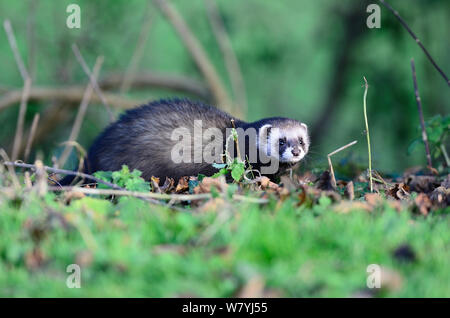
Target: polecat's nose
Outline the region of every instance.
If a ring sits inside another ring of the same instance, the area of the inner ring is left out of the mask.
[[[293,148],[291,151],[294,157],[295,155],[295,157],[299,156],[300,152],[298,148]]]

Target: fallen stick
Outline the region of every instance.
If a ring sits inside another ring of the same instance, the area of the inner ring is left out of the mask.
[[[124,189],[122,190],[98,189],[99,188],[87,188],[67,186],[62,187],[49,187],[49,190],[58,191],[70,191],[79,192],[87,194],[104,195],[127,196],[142,198],[147,198],[163,200],[180,201],[191,201],[204,200],[212,198],[212,193],[192,194],[169,194],[163,193],[145,192],[129,191]],[[233,198],[239,201],[243,201],[253,203],[267,203],[268,199],[253,198],[240,195],[233,195]]]
[[[72,175],[97,182],[108,186],[114,189],[122,190],[124,189],[119,186],[114,184],[95,177],[91,175],[75,171],[54,168],[46,166],[43,166],[43,169],[49,172],[60,174],[68,175]],[[31,169],[35,171],[38,170],[36,166],[32,164],[21,163],[17,162],[5,161],[3,164],[7,166],[17,167]]]
[[[331,178],[333,185],[334,189],[337,186],[334,171],[333,166],[331,160],[331,156],[332,156],[341,151],[357,143],[357,141],[355,140],[343,146],[332,152],[327,155],[328,162],[330,169]]]

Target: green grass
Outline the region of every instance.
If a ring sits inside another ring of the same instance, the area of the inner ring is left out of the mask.
[[[296,199],[288,199],[282,203],[273,202],[263,207],[253,204],[229,204],[219,210],[231,216],[222,224],[215,222],[218,212],[175,212],[163,207],[155,207],[137,199],[122,198],[115,204],[104,199],[87,197],[65,205],[53,195],[48,194],[43,200],[29,195],[23,202],[0,199],[0,296],[43,297],[170,297],[180,296],[223,297],[235,296],[251,278],[262,277],[266,291],[287,297],[349,297],[366,290],[367,266],[374,263],[394,271],[403,279],[400,289],[385,288],[375,296],[404,297],[421,297],[450,296],[450,221],[447,210],[424,217],[415,215],[408,211],[398,212],[384,205],[370,213],[356,210],[346,214],[336,213],[326,198],[312,208],[296,207]],[[81,261],[81,289],[66,288],[66,266]],[[402,244],[408,244],[417,255],[414,262],[401,262],[393,257],[393,251]],[[33,265],[29,254],[36,247],[44,256],[41,265]],[[49,211],[61,213],[69,226],[65,230],[59,217],[48,218]],[[215,234],[202,244],[200,239],[211,226]],[[80,261],[81,253],[91,253],[92,260]]]

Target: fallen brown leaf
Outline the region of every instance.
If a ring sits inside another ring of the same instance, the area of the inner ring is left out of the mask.
[[[432,204],[430,200],[426,194],[424,193],[419,193],[415,199],[414,201],[419,210],[419,211],[421,214],[427,216],[432,206]]]
[[[157,193],[161,193],[161,191],[159,185],[160,179],[156,177],[152,176],[151,179],[151,183],[153,192]]]
[[[410,195],[410,188],[409,186],[404,184],[405,183],[397,183],[387,191],[387,194],[392,197],[396,199],[401,200],[408,198]]]
[[[194,192],[195,194],[206,193],[210,193],[212,187],[216,188],[218,191],[223,192],[227,187],[227,186],[224,175],[220,177],[216,178],[208,177],[204,177],[200,183],[199,184],[199,185],[194,188]]]
[[[353,181],[349,181],[346,185],[345,188],[345,194],[347,198],[351,201],[355,200],[354,199],[354,186]]]
[[[368,204],[373,207],[377,206],[381,204],[382,204],[383,200],[381,196],[377,193],[366,193],[365,195],[365,199]]]
[[[174,187],[174,182],[175,182],[173,178],[170,178],[166,177],[164,184],[160,188],[161,192],[166,193],[168,193],[172,191]]]
[[[440,207],[443,207],[450,206],[450,188],[446,188],[442,186],[440,186],[433,190],[433,191],[430,195],[430,199],[432,203]]]
[[[189,182],[189,177],[185,176],[180,178],[177,185],[175,189],[175,192],[178,193],[183,192],[189,190],[189,185],[188,180]]]

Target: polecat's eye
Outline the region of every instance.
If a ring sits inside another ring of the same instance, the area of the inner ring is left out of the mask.
[[[303,138],[299,137],[299,141],[300,145],[303,145]]]
[[[279,145],[282,146],[286,143],[286,138],[283,138],[279,139]]]

